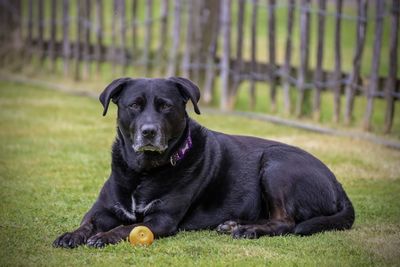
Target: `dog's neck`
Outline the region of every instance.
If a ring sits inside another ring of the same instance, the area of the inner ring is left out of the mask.
[[[174,166],[178,163],[177,162],[183,159],[187,153],[192,147],[192,141],[190,129],[189,124],[188,122],[185,140],[183,142],[178,148],[175,153],[173,153],[170,157],[170,162],[172,166]]]

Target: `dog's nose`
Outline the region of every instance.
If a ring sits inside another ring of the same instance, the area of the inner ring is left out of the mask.
[[[157,127],[154,125],[148,124],[146,124],[142,126],[141,129],[142,136],[146,138],[154,138],[157,132]]]

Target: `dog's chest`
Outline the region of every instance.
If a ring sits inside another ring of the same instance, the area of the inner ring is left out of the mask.
[[[114,206],[114,211],[122,220],[132,222],[136,222],[142,218],[151,211],[158,205],[162,203],[162,199],[154,199],[150,201],[146,201],[141,198],[135,191],[131,196],[129,201],[125,201],[125,203],[117,202]]]

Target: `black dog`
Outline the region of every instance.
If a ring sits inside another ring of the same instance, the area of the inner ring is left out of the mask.
[[[114,81],[100,94],[100,100],[104,107],[103,115],[106,115],[110,99],[118,105],[117,136],[112,149],[112,170],[109,178],[104,185],[96,202],[84,217],[80,227],[72,232],[63,234],[54,241],[54,246],[72,248],[83,244],[98,247],[126,240],[130,232],[135,226],[144,225],[150,228],[157,238],[172,235],[178,231],[216,228],[220,233],[231,233],[234,238],[257,238],[264,235],[271,236],[289,234],[309,235],[320,231],[350,229],[354,221],[354,209],[344,190],[331,171],[320,161],[301,149],[277,142],[251,137],[226,135],[206,129],[188,117],[185,108],[188,99],[192,101],[196,113],[201,114],[197,105],[200,97],[199,88],[186,78],[174,78],[165,79],[141,79],[121,78]]]

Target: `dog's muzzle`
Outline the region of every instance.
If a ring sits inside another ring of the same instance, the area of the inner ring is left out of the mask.
[[[160,130],[156,125],[150,124],[144,124],[140,129],[135,135],[134,139],[134,143],[132,146],[135,152],[154,152],[163,153],[168,147],[163,140],[163,136]]]

